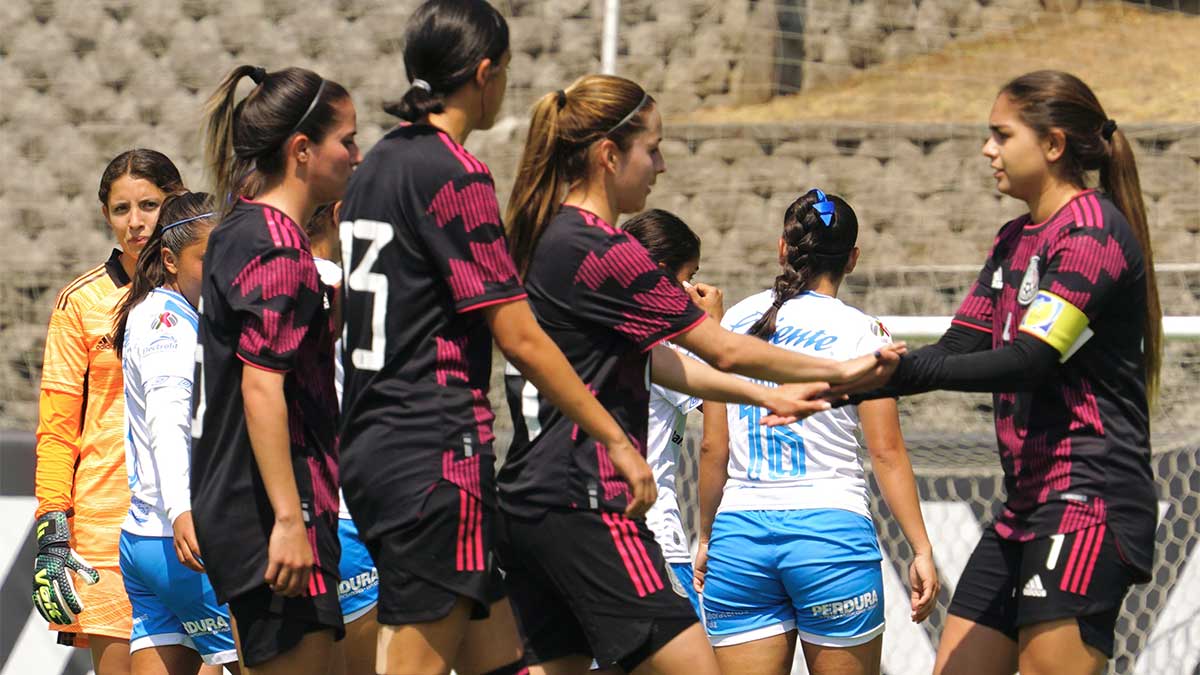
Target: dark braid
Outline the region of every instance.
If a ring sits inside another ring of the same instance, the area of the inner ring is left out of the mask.
[[[787,302],[810,288],[821,275],[832,274],[840,278],[848,263],[857,238],[857,218],[850,206],[838,196],[826,196],[821,190],[813,189],[793,202],[785,212],[783,238],[785,249],[781,272],[775,279],[773,287],[774,300],[771,306],[751,327],[748,334],[768,341],[774,335],[779,309]],[[822,203],[835,205],[832,212],[820,213],[817,204]]]

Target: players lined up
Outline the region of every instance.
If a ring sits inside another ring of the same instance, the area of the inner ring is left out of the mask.
[[[505,219],[501,218],[489,169],[463,147],[472,130],[490,128],[503,102],[510,54],[505,20],[483,0],[430,0],[410,20],[404,53],[411,87],[390,110],[403,120],[363,158],[355,143],[355,108],[345,88],[308,70],[235,68],[209,102],[207,156],[219,197],[185,194],[167,158],[140,150],[108,169],[100,192],[105,215],[122,238],[122,252],[63,291],[52,321],[45,378],[39,431],[37,605],[48,619],[88,636],[97,673],[138,672],[187,672],[232,661],[231,640],[247,672],[331,672],[373,650],[377,672],[583,672],[593,663],[630,672],[787,672],[798,637],[812,672],[878,672],[883,627],[880,558],[869,517],[855,431],[860,422],[886,497],[916,554],[911,570],[914,620],[930,612],[939,587],[891,397],[938,388],[997,391],[997,429],[1009,495],[1005,512],[985,534],[956,592],[938,660],[938,672],[1061,672],[1065,652],[1082,672],[1095,672],[1111,654],[1116,614],[1131,583],[1146,580],[1154,540],[1145,389],[1158,369],[1157,303],[1136,171],[1123,136],[1082,82],[1061,73],[1035,73],[1010,83],[997,98],[986,147],[1002,192],[1027,202],[1031,215],[1007,224],[955,324],[939,344],[904,357],[879,325],[834,299],[840,281],[857,263],[856,218],[846,202],[811,190],[789,208],[779,249],[782,270],[773,290],[739,303],[724,319],[715,288],[684,289],[681,269],[614,226],[621,214],[641,212],[664,163],[660,112],[651,94],[621,77],[589,76],[538,101]],[[652,381],[666,398],[733,402],[728,412],[706,404],[701,546],[695,572],[705,626],[679,580],[689,571],[662,554],[671,526],[652,532],[643,516],[658,491],[644,452],[675,413],[650,421]],[[497,476],[487,392],[493,340],[514,367],[512,406],[517,436]],[[304,228],[321,206],[338,201],[344,284],[324,282]],[[337,594],[373,577],[378,568],[378,608],[359,621],[354,645],[340,646],[348,612]],[[123,398],[111,348],[109,309],[122,299]],[[834,341],[811,344],[787,338],[819,322]],[[341,410],[335,387],[337,334],[345,372]],[[339,526],[339,486],[357,527]],[[356,574],[345,580],[346,551],[361,549]],[[1100,169],[1102,191],[1085,189],[1084,171]],[[75,590],[68,568],[99,584]],[[247,76],[255,87],[240,101],[235,88]],[[194,342],[195,370],[178,367]],[[754,381],[834,383],[767,387]],[[863,391],[847,409],[838,395]]]

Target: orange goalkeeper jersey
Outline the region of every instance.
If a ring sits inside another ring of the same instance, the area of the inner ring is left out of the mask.
[[[100,583],[92,587],[76,583],[85,608],[76,625],[58,629],[129,638],[131,614],[119,570],[118,547],[120,528],[130,505],[123,439],[124,427],[124,402],[121,364],[111,344],[115,309],[125,294],[129,279],[120,262],[121,250],[114,250],[108,261],[75,279],[60,292],[50,318],[43,363],[39,416],[35,488],[38,516],[57,509],[71,513],[71,546],[102,574]]]

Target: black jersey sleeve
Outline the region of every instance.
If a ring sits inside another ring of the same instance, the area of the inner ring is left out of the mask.
[[[464,173],[448,181],[439,189],[427,208],[420,233],[433,255],[434,262],[450,287],[456,311],[461,313],[492,304],[523,297],[525,292],[518,279],[515,266],[508,251],[492,178],[486,173]]]
[[[250,260],[234,278],[227,296],[232,310],[242,319],[237,348],[237,356],[251,365],[270,370],[289,371],[296,365],[297,350],[313,323],[324,319],[324,299],[315,265],[310,254],[303,249],[281,246],[266,251]]]
[[[706,314],[692,303],[685,291],[654,263],[643,246],[625,232],[610,235],[604,247],[587,253],[573,277],[572,310],[582,317],[620,333],[644,351],[693,327],[705,318]]]

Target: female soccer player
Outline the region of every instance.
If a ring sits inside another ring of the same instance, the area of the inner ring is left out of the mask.
[[[1151,471],[1147,392],[1156,389],[1161,361],[1161,314],[1154,274],[1152,249],[1135,162],[1129,143],[1086,84],[1068,73],[1040,70],[1014,79],[1001,89],[989,117],[990,134],[984,146],[1000,192],[1025,202],[1030,212],[1002,226],[978,278],[940,342],[906,357],[883,394],[905,394],[938,389],[994,392],[996,427],[1007,496],[1004,510],[985,531],[957,585],[935,666],[936,673],[1098,673],[1113,654],[1115,622],[1130,585],[1150,580],[1156,523],[1156,500]],[[1087,188],[1087,171],[1099,171],[1100,190]]]
[[[650,397],[646,452],[648,461],[655,474],[658,498],[646,514],[646,523],[653,535],[671,572],[672,582],[678,582],[699,616],[699,601],[693,582],[692,554],[689,543],[690,538],[684,527],[676,490],[676,470],[682,448],[688,413],[702,404],[700,400],[653,383],[650,388]],[[699,268],[701,241],[686,223],[670,212],[653,209],[642,213],[626,222],[621,228],[645,247],[651,259],[681,285],[690,285]],[[707,311],[717,320],[721,319],[723,307],[718,304]],[[717,297],[714,289],[706,294],[710,297]]]
[[[810,674],[879,674],[884,624],[882,558],[869,509],[867,485],[859,458],[860,429],[883,495],[915,554],[909,569],[913,621],[923,621],[935,606],[939,583],[894,399],[886,398],[820,413],[788,426],[769,428],[759,425],[760,410],[744,405],[728,410],[728,445],[704,452],[701,467],[701,543],[697,558],[697,577],[702,577],[705,624],[723,673],[790,673],[799,637]],[[787,208],[778,252],[783,269],[772,288],[740,301],[725,314],[723,326],[798,352],[834,360],[871,352],[891,340],[881,323],[836,299],[842,279],[858,264],[857,217],[843,199],[812,189]]]
[[[196,399],[191,484],[197,535],[218,600],[229,602],[243,664],[257,673],[323,673],[333,666],[333,643],[344,631],[338,596],[337,471],[333,336],[328,289],[320,282],[305,232],[297,223],[307,223],[319,205],[339,199],[361,155],[355,142],[356,108],[343,86],[300,67],[272,72],[240,65],[219,86],[208,103],[206,161],[216,180],[216,197],[225,214],[209,239],[202,292],[199,362],[202,387]],[[236,101],[236,86],[247,75],[257,85],[244,100]],[[253,194],[246,193],[250,171],[255,172]]]
[[[339,488],[338,534],[341,550],[339,565],[339,601],[347,633],[342,645],[346,675],[374,675],[377,635],[378,571],[354,524],[343,494]],[[319,208],[305,227],[320,279],[331,289],[331,301],[335,309],[340,306],[340,294],[343,276],[340,264],[333,261],[341,259],[338,225],[341,201]],[[339,338],[335,343],[335,387],[340,405],[344,377],[341,344]]]
[[[107,261],[70,282],[58,295],[50,320],[43,364],[38,432],[36,480],[38,553],[33,574],[33,603],[64,644],[90,648],[96,675],[117,675],[129,672],[130,609],[118,562],[118,535],[129,505],[123,443],[124,411],[120,362],[111,349],[112,312],[122,298],[137,259],[154,226],[164,197],[184,188],[178,170],[165,155],[149,149],[135,149],[120,154],[107,165],[98,187],[101,210],[119,244]],[[75,571],[88,586],[76,587],[68,570]]]
[[[139,258],[129,292],[117,310],[113,343],[123,365],[126,406],[125,451],[132,500],[120,536],[120,563],[134,618],[130,647],[132,675],[196,675],[203,663],[212,666],[227,664],[236,672],[236,654],[227,607],[218,603],[204,570],[192,520],[189,478],[192,383],[197,338],[199,297],[205,246],[216,221],[211,197],[205,193],[184,193],[167,197],[160,211],[159,222]]]
[[[344,423],[341,449],[346,500],[380,573],[378,672],[520,673],[525,670],[513,618],[491,555],[494,503],[492,412],[487,399],[493,338],[503,353],[588,433],[607,444],[614,469],[632,485],[642,509],[655,499],[652,472],[619,425],[604,411],[534,319],[508,253],[489,169],[462,146],[472,131],[492,126],[504,98],[509,58],[507,23],[483,0],[433,0],[422,5],[409,22],[404,59],[412,87],[389,111],[405,121],[376,144],[351,182],[341,213],[342,253],[346,274]]]
[[[658,150],[662,122],[653,99],[636,83],[613,76],[588,76],[538,101],[509,206],[510,242],[538,321],[638,446],[645,447],[650,380],[693,395],[723,400],[688,375],[671,376],[692,361],[659,344],[669,339],[723,370],[775,381],[847,381],[870,372],[888,372],[896,361],[894,347],[845,363],[799,355],[724,330],[691,302],[687,293],[650,259],[643,246],[611,225],[621,213],[641,211],[656,176],[666,169]],[[540,398],[525,416],[533,422],[525,439],[516,438],[498,480],[505,521],[501,554],[530,655],[547,672],[580,672],[593,656],[601,663],[615,662],[626,671],[716,673],[716,664],[688,600],[663,583],[666,573],[659,548],[637,509],[629,509],[632,495],[613,468],[604,443],[573,424],[548,401]]]

